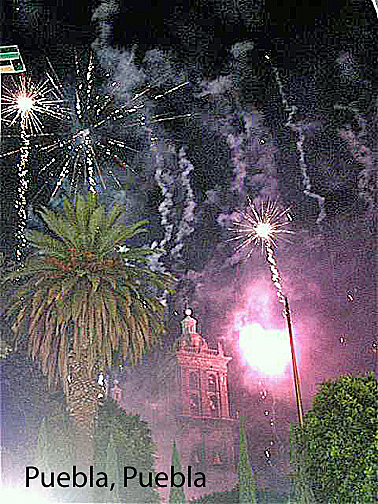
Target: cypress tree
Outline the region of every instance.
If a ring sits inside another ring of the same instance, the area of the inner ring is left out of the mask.
[[[185,495],[184,491],[182,487],[174,487],[172,486],[170,491],[169,500],[169,504],[185,504]],[[178,453],[177,450],[176,443],[175,439],[173,443],[173,447],[172,460],[171,465],[174,466],[174,472],[182,472]]]
[[[239,429],[239,463],[238,467],[239,487],[239,504],[257,504],[256,494],[256,490],[252,468],[249,461],[247,437],[244,425],[240,422]]]

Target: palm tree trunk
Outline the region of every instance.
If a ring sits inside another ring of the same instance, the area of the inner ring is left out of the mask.
[[[76,464],[79,470],[83,470],[88,474],[89,466],[94,465],[95,446],[94,442],[95,428],[98,412],[99,395],[103,392],[101,387],[91,375],[89,374],[86,357],[81,357],[79,361],[75,354],[71,353],[69,357],[70,378],[68,386],[68,410],[70,415],[73,419],[75,431],[76,443]]]

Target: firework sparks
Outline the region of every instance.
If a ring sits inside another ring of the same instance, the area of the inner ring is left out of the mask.
[[[272,281],[276,288],[279,301],[283,303],[285,302],[284,296],[282,290],[282,284],[275,256],[274,248],[276,244],[276,240],[280,238],[282,234],[292,234],[293,232],[285,228],[292,219],[288,209],[281,211],[275,202],[262,203],[259,212],[250,200],[248,210],[239,212],[239,220],[234,223],[237,230],[237,235],[230,240],[241,240],[238,250],[245,247],[249,249],[247,257],[250,257],[256,245],[261,244],[262,249],[266,251],[266,259],[270,269]]]
[[[152,130],[154,126],[168,121],[190,118],[193,114],[151,113],[155,103],[188,86],[189,82],[180,78],[172,88],[155,92],[153,86],[146,83],[132,95],[126,92],[123,103],[118,105],[114,88],[118,84],[109,82],[110,74],[97,69],[94,56],[90,53],[86,61],[75,52],[74,59],[74,85],[66,85],[59,77],[49,60],[47,80],[38,85],[24,77],[19,81],[12,79],[13,86],[5,90],[3,116],[9,128],[21,125],[21,136],[18,131],[15,137],[21,140],[21,146],[0,154],[4,158],[18,157],[20,184],[17,205],[20,224],[19,238],[24,244],[23,233],[26,223],[26,193],[28,189],[28,178],[27,163],[33,166],[38,155],[38,171],[34,170],[37,176],[38,192],[32,196],[33,201],[47,186],[51,186],[50,198],[54,197],[66,180],[69,184],[71,192],[76,192],[83,183],[93,193],[99,185],[106,188],[104,172],[113,180],[118,188],[122,188],[122,174],[128,171],[138,174],[129,165],[129,153],[133,156],[142,151],[143,147],[152,148],[157,138],[153,137]],[[114,167],[120,168],[116,176]]]
[[[119,189],[123,186],[113,170],[115,166],[121,168],[123,173],[127,170],[135,174],[128,161],[130,154],[134,156],[141,151],[143,145],[150,147],[152,142],[157,139],[152,137],[152,124],[190,117],[192,114],[166,114],[152,115],[149,111],[150,104],[188,85],[186,81],[153,97],[152,87],[147,85],[136,93],[123,104],[117,107],[113,89],[116,84],[112,84],[108,93],[103,90],[111,75],[97,71],[94,55],[90,52],[87,63],[75,52],[74,58],[75,74],[75,87],[64,89],[62,83],[50,62],[50,73],[49,80],[57,96],[66,97],[65,101],[71,106],[69,110],[65,109],[62,115],[62,105],[60,105],[59,114],[65,117],[61,128],[46,128],[33,138],[37,147],[40,167],[39,176],[45,177],[40,192],[51,179],[55,181],[51,198],[57,194],[65,179],[70,182],[71,191],[76,192],[80,183],[85,183],[91,192],[96,192],[96,186],[106,187],[103,175],[104,169]]]
[[[102,165],[106,162],[107,172],[120,188],[121,184],[109,165],[112,161],[123,168],[127,168],[133,171],[125,160],[126,152],[139,152],[134,148],[129,146],[123,138],[114,138],[116,127],[124,124],[126,117],[137,113],[144,105],[139,103],[135,104],[128,104],[122,107],[114,107],[114,101],[112,96],[101,93],[96,81],[95,64],[93,53],[89,54],[88,63],[83,71],[82,62],[75,50],[74,58],[76,81],[73,97],[68,99],[71,104],[69,120],[62,132],[50,134],[46,144],[39,149],[41,156],[46,160],[40,173],[53,175],[56,181],[52,196],[56,194],[66,178],[70,180],[71,188],[76,192],[80,180],[88,183],[90,192],[96,192],[96,177],[102,186],[106,187],[102,172]],[[53,80],[56,89],[64,89],[56,73],[50,63],[54,79]],[[127,124],[128,127],[139,125],[144,121],[139,117],[136,124]],[[140,97],[142,93],[138,93],[132,101]],[[61,168],[56,176],[56,167]]]
[[[283,234],[292,234],[293,232],[285,228],[292,219],[288,209],[281,211],[275,202],[269,201],[266,205],[262,202],[260,212],[248,198],[249,205],[247,210],[238,212],[239,220],[235,222],[235,226],[239,233],[231,240],[242,240],[238,248],[246,247],[249,248],[248,257],[252,254],[255,245],[261,244],[262,248],[268,245],[271,247],[276,245],[276,240]]]
[[[12,78],[12,83],[11,87],[4,87],[3,106],[3,120],[11,127],[19,121],[24,130],[33,135],[43,134],[45,127],[45,117],[48,116],[61,120],[69,114],[69,109],[63,105],[66,101],[57,87],[53,85],[52,79],[50,75],[42,82],[38,84],[34,83],[31,78],[23,75],[19,80]]]
[[[5,87],[3,100],[4,104],[3,111],[3,118],[10,128],[19,122],[21,131],[21,148],[1,155],[4,157],[19,153],[18,171],[19,179],[18,197],[16,201],[16,208],[18,215],[18,228],[16,233],[19,244],[16,251],[17,260],[21,260],[22,250],[26,245],[26,240],[24,234],[27,219],[26,208],[27,201],[26,198],[28,187],[28,170],[27,166],[30,153],[30,138],[34,135],[38,135],[43,134],[44,122],[44,115],[48,115],[55,118],[63,118],[65,111],[63,105],[63,99],[50,84],[50,77],[40,84],[34,84],[29,77],[23,76],[19,79],[12,78],[12,83],[11,87]]]

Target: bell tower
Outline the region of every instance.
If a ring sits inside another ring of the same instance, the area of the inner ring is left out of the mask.
[[[221,343],[218,343],[217,349],[209,348],[207,343],[201,335],[197,333],[197,320],[192,317],[192,311],[187,309],[185,318],[181,321],[182,331],[181,342],[176,354],[177,358],[177,381],[179,396],[176,414],[176,420],[179,428],[178,445],[182,465],[191,466],[193,471],[200,471],[204,473],[207,481],[206,492],[202,489],[201,493],[209,493],[213,491],[230,490],[236,481],[234,439],[236,421],[230,417],[228,398],[227,375],[227,366],[231,358],[225,355]],[[195,489],[188,489],[189,497],[196,497]]]

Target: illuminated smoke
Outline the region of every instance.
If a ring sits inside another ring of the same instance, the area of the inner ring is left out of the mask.
[[[247,361],[250,367],[257,369],[264,374],[269,375],[279,375],[285,372],[291,361],[290,347],[288,341],[286,331],[271,330],[267,330],[257,323],[250,323],[242,326],[238,329],[239,333],[239,346],[241,350],[243,358]]]
[[[113,30],[114,17],[119,11],[119,2],[110,0],[101,2],[99,6],[95,10],[92,16],[92,22],[96,24],[99,28],[99,35],[98,39],[94,42],[94,47],[100,47],[107,46],[110,42]]]
[[[231,186],[232,190],[239,193],[239,194],[243,194],[245,189],[245,179],[247,175],[247,165],[244,160],[244,153],[241,148],[243,139],[242,136],[234,135],[230,134],[227,139],[228,146],[231,150],[232,154],[232,160],[235,167],[234,174],[234,179]]]
[[[204,81],[201,83],[202,91],[194,97],[202,98],[210,96],[214,97],[218,95],[221,95],[230,90],[232,86],[232,80],[230,76],[221,76],[211,81]]]
[[[190,173],[194,168],[194,167],[187,158],[185,150],[182,146],[179,152],[179,167],[183,170],[181,174],[181,183],[183,188],[186,192],[185,209],[184,207],[183,213],[176,237],[175,241],[176,245],[171,252],[172,257],[176,259],[181,256],[180,252],[184,245],[183,240],[194,231],[194,227],[192,225],[195,219],[194,212],[196,205],[194,198],[194,193],[191,187],[190,180]]]

